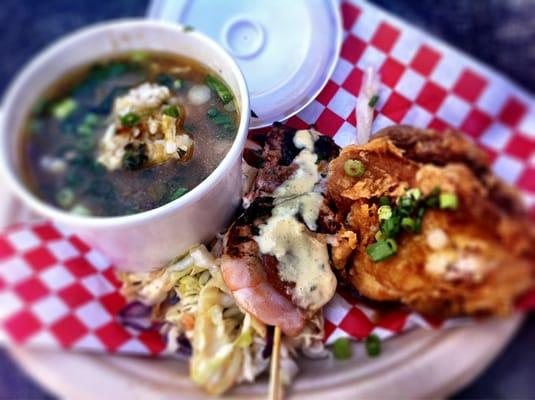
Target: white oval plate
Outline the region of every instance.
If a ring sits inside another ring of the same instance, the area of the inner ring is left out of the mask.
[[[317,361],[301,360],[302,371],[293,386],[288,390],[287,398],[300,399],[433,398],[447,397],[467,384],[483,370],[507,343],[523,319],[518,316],[506,321],[494,321],[463,328],[457,328],[442,332],[415,331],[384,342],[382,355],[376,359],[367,358],[362,345],[355,345],[353,358],[347,361],[323,360]],[[30,375],[60,398],[81,400],[86,399],[203,399],[208,397],[188,379],[187,363],[176,360],[146,359],[133,357],[31,350],[20,348],[11,348],[11,354]],[[267,393],[267,377],[253,384],[239,386],[227,395],[231,398],[265,398]]]

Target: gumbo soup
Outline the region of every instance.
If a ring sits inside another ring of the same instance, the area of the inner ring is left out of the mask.
[[[59,208],[82,215],[105,216],[118,216],[141,212],[158,207],[178,198],[194,188],[216,168],[230,148],[237,131],[239,118],[233,94],[220,78],[205,67],[190,59],[162,53],[137,52],[84,67],[63,78],[52,87],[36,102],[26,123],[23,142],[23,168],[26,182],[32,191],[43,200]]]

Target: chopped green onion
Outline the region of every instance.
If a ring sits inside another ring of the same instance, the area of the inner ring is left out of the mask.
[[[380,206],[384,206],[386,205],[390,206],[391,203],[390,202],[389,198],[385,196],[381,196],[379,200],[379,204]]]
[[[89,136],[93,133],[93,129],[92,127],[85,124],[81,124],[83,125],[78,126],[76,131],[78,135],[85,136]]]
[[[190,25],[186,25],[183,27],[183,31],[185,32],[189,32],[194,31],[194,27]]]
[[[213,122],[217,125],[224,126],[230,124],[232,124],[232,119],[229,115],[221,113],[211,118]]]
[[[388,238],[390,237],[394,237],[399,233],[400,229],[400,221],[399,216],[394,216],[386,220],[382,221],[380,228],[382,233],[384,237]]]
[[[173,88],[177,89],[181,89],[183,85],[183,81],[180,79],[175,79],[173,82]]]
[[[214,107],[210,107],[206,113],[206,114],[212,121],[215,125],[222,126],[226,130],[231,132],[234,131],[234,122],[231,116],[218,110],[218,109]]]
[[[424,207],[422,207],[417,210],[417,216],[415,222],[414,233],[420,233],[423,221],[423,219],[425,212],[426,211]]]
[[[210,75],[208,75],[205,80],[205,84],[215,91],[223,103],[226,104],[230,102],[233,98],[233,96],[229,89],[218,79]]]
[[[169,105],[168,107],[164,108],[163,113],[163,114],[173,118],[178,118],[179,116],[179,111],[176,105]]]
[[[368,105],[370,108],[374,108],[376,105],[379,99],[379,96],[376,94],[372,96],[368,103]]]
[[[408,215],[409,214],[414,210],[415,201],[412,197],[407,195],[404,195],[399,198],[399,207],[402,212]]]
[[[175,200],[181,197],[189,191],[187,188],[180,187],[173,192],[170,197],[170,201],[171,201]]]
[[[428,207],[433,208],[439,208],[439,204],[440,188],[436,187],[431,193],[428,197],[425,202]]]
[[[441,193],[439,197],[439,202],[441,210],[442,209],[457,209],[458,207],[458,198],[455,193]]]
[[[381,342],[379,337],[375,334],[371,334],[366,338],[365,342],[365,346],[368,356],[372,357],[376,357],[380,355],[381,351]]]
[[[77,107],[77,104],[75,100],[71,98],[68,98],[54,105],[52,111],[53,116],[58,120],[63,120],[75,111]]]
[[[418,188],[410,188],[404,195],[399,197],[397,201],[397,207],[389,204],[390,202],[386,196],[379,198],[379,205],[378,214],[380,222],[380,231],[375,233],[376,242],[367,247],[367,252],[371,259],[376,262],[386,259],[397,253],[397,244],[395,239],[402,229],[407,232],[414,233],[420,233],[422,229],[423,219],[427,208],[454,209],[458,208],[458,198],[455,193],[441,193],[440,187],[436,187],[428,196],[423,197],[422,191]]]
[[[350,358],[352,354],[352,350],[350,340],[347,338],[338,338],[333,344],[333,346],[332,351],[335,358],[339,360],[343,360],[348,359]]]
[[[344,170],[347,175],[353,177],[358,177],[362,176],[365,172],[365,167],[363,163],[359,160],[350,160],[352,159],[345,161],[344,166]]]
[[[93,126],[97,124],[99,120],[99,116],[93,113],[87,113],[83,121],[83,124],[86,125]]]
[[[210,107],[207,112],[207,116],[211,119],[213,123],[223,128],[226,132],[221,132],[216,135],[219,137],[225,137],[229,136],[225,133],[231,133],[235,131],[235,127],[234,122],[231,116],[225,113],[221,112],[215,107]]]
[[[436,187],[430,194],[424,197],[422,191],[418,188],[412,188],[406,191],[406,193],[398,198],[397,205],[390,205],[389,199],[385,196],[379,198],[379,205],[378,214],[380,222],[380,230],[375,233],[376,242],[367,247],[367,252],[370,257],[375,262],[383,260],[397,253],[397,244],[395,239],[402,229],[407,232],[416,234],[421,232],[424,216],[428,208],[455,209],[459,207],[459,201],[456,193],[441,193],[440,187]]]
[[[81,204],[76,204],[70,211],[70,213],[73,214],[81,216],[91,216],[92,214],[90,210],[88,208]]]
[[[416,227],[416,223],[414,219],[410,217],[403,217],[401,221],[401,227],[405,230],[409,232],[415,232]]]
[[[387,205],[383,205],[385,206],[381,206],[378,210],[379,220],[386,220],[391,218],[392,216],[393,215],[391,206]]]
[[[420,200],[421,196],[422,198],[422,193],[420,189],[418,188],[411,188],[413,189],[409,189],[406,194],[410,197],[414,199],[416,201]]]
[[[127,127],[132,127],[139,123],[141,119],[140,116],[132,112],[130,112],[120,117],[120,120],[121,124]]]
[[[224,128],[226,132],[231,133],[232,133],[235,129],[234,125],[230,123],[231,124],[226,124],[222,127]]]
[[[148,60],[149,54],[145,51],[141,50],[137,50],[130,53],[130,59],[132,62],[141,63],[142,63]]]
[[[59,205],[63,208],[67,208],[72,205],[75,199],[75,195],[73,191],[71,189],[67,188],[62,188],[64,189],[59,190],[56,195],[56,200]]]
[[[84,118],[82,124],[80,125],[76,128],[76,132],[78,135],[85,136],[89,136],[93,134],[95,126],[98,124],[99,118],[96,114],[90,113],[88,113]]]
[[[398,252],[397,251],[397,245],[396,241],[392,238],[387,238],[386,241],[387,245],[391,248],[394,253]]]
[[[208,109],[207,114],[208,117],[213,118],[220,114],[216,107],[212,107]]]
[[[386,259],[396,254],[397,249],[397,245],[394,239],[390,239],[384,240],[380,240],[372,244],[367,247],[367,253],[374,262],[378,262]]]
[[[127,63],[119,61],[112,61],[107,67],[106,66],[107,70],[108,77],[115,77],[120,75],[124,73],[128,70],[128,66]]]

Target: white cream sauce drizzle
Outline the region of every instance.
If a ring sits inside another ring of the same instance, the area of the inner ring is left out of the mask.
[[[274,191],[274,202],[275,206],[270,217],[265,224],[261,226],[259,235],[255,238],[262,253],[275,256],[279,262],[279,276],[283,281],[296,283],[291,293],[294,303],[303,309],[316,310],[320,308],[330,300],[334,294],[336,287],[336,279],[330,267],[328,252],[326,244],[315,238],[296,217],[301,216],[307,227],[313,231],[317,229],[316,221],[318,217],[323,198],[321,193],[313,191],[320,178],[316,165],[317,155],[313,152],[314,142],[314,133],[307,130],[296,131],[293,144],[298,148],[302,149],[293,161],[298,167],[295,173]]]

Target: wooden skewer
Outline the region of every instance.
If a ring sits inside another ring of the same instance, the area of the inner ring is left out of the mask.
[[[280,369],[280,355],[281,335],[281,331],[280,327],[276,326],[274,332],[273,345],[272,350],[270,370],[270,378],[269,391],[268,400],[282,400],[282,389]]]

